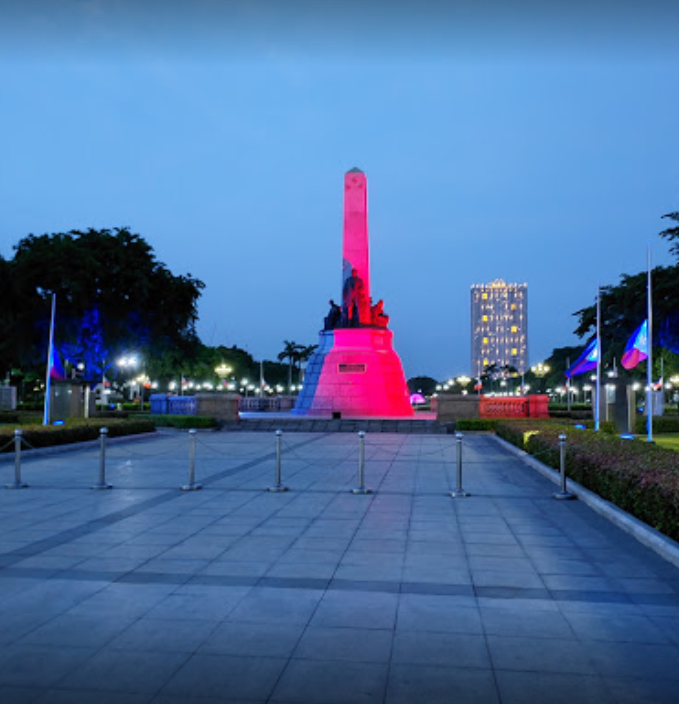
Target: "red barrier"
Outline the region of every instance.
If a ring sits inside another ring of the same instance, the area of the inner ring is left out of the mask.
[[[548,418],[548,395],[531,395],[527,397],[509,397],[481,396],[479,402],[479,418],[495,419],[500,418]]]

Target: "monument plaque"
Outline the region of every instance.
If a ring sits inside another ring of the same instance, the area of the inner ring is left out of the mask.
[[[413,413],[401,362],[392,345],[393,333],[388,329],[389,317],[384,311],[384,304],[381,299],[374,304],[371,298],[367,210],[367,179],[363,172],[355,168],[344,174],[344,216],[341,307],[330,300],[330,311],[325,318],[318,348],[307,364],[303,387],[293,410],[293,414],[330,417],[339,414],[343,417],[411,417]]]

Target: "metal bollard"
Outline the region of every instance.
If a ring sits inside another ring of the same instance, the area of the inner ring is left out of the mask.
[[[449,495],[454,498],[461,498],[471,496],[468,492],[464,491],[462,487],[462,447],[463,435],[459,432],[455,434],[457,446],[457,481],[456,490],[449,492]]]
[[[99,469],[98,482],[90,488],[96,490],[107,490],[112,488],[112,485],[106,483],[105,476],[106,441],[108,434],[108,428],[102,427],[100,430],[100,450]]]
[[[189,468],[188,483],[180,487],[182,491],[194,491],[202,489],[202,485],[195,482],[195,467],[196,445],[196,435],[197,431],[194,429],[190,429],[189,432],[190,441],[189,458]]]
[[[289,488],[281,483],[281,455],[282,431],[279,429],[275,431],[276,439],[276,457],[275,480],[275,485],[268,487],[268,491],[277,493],[289,491]]]
[[[567,483],[565,466],[566,442],[567,436],[564,434],[560,434],[558,438],[559,442],[560,456],[560,467],[561,491],[553,494],[553,498],[560,500],[572,500],[576,498],[575,495],[568,492],[566,482]]]
[[[350,490],[352,494],[356,494],[363,495],[372,493],[372,489],[365,487],[364,478],[365,454],[365,431],[358,431],[359,445],[359,455],[358,478],[358,487],[354,488]]]
[[[23,431],[20,429],[15,429],[14,433],[15,453],[15,480],[13,483],[6,485],[6,489],[20,489],[28,487],[28,484],[22,482],[21,477],[21,447]]]

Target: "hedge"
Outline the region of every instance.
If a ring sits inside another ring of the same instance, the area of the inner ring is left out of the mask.
[[[103,420],[89,419],[87,420],[72,420],[62,426],[26,426],[22,428],[24,438],[29,445],[35,448],[63,445],[97,439],[100,435],[100,427],[108,427],[108,437],[119,437],[151,432],[155,431],[155,426],[153,422],[147,419],[120,420],[112,419]],[[0,428],[0,448],[5,452],[13,452],[14,446],[10,441],[14,438],[14,428]],[[8,447],[4,446],[10,443]]]
[[[661,416],[659,417],[653,417],[653,431],[659,433],[679,433],[679,417],[675,416],[665,417],[667,416]],[[640,435],[646,434],[647,430],[647,420],[646,416],[636,418],[636,433]]]
[[[575,429],[572,425],[541,421],[505,421],[498,424],[496,431],[499,436],[533,455],[539,455],[541,461],[555,469],[559,468],[558,434],[567,434],[566,469],[569,477],[673,539],[679,540],[679,454],[672,450],[664,449],[640,440],[624,440],[614,435]]]
[[[456,421],[455,428],[458,431],[490,431],[495,430],[498,420],[492,419],[461,419]]]
[[[218,427],[218,422],[215,418],[206,416],[182,415],[168,415],[154,414],[150,415],[146,414],[143,416],[154,422],[157,427],[170,427],[186,429],[201,429]]]

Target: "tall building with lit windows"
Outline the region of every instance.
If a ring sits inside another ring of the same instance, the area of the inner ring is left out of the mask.
[[[525,372],[528,367],[527,288],[527,284],[508,284],[501,280],[495,280],[489,284],[473,285],[471,289],[471,345],[472,375],[478,378],[489,364],[495,364],[499,371],[508,364],[521,373]]]

